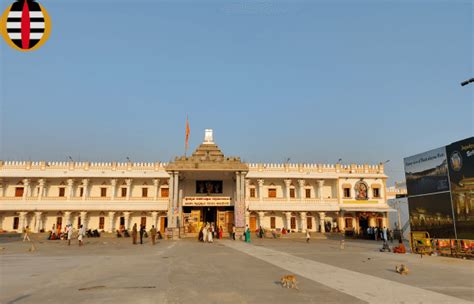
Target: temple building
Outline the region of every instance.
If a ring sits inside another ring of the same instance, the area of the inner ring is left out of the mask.
[[[383,164],[372,165],[314,164],[285,164],[243,163],[239,157],[227,157],[214,142],[212,130],[207,129],[203,143],[189,156],[176,157],[171,163],[107,162],[64,162],[0,161],[0,230],[21,232],[27,225],[35,232],[48,231],[54,226],[62,230],[68,222],[76,228],[82,224],[88,229],[111,232],[121,228],[130,229],[133,224],[144,224],[148,230],[153,225],[171,237],[195,236],[204,222],[211,222],[229,232],[233,224],[241,232],[247,225],[253,232],[260,226],[266,229],[285,229],[297,232],[313,231],[324,233],[324,229],[357,233],[365,230],[367,226],[388,227],[387,213],[391,210],[387,204],[386,178]]]

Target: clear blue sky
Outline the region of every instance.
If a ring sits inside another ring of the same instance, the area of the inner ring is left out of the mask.
[[[3,40],[0,44],[1,134],[0,160],[65,160],[69,154],[76,160],[105,161],[124,161],[127,156],[136,161],[169,161],[173,156],[183,154],[185,119],[189,114],[192,150],[201,142],[205,128],[213,128],[216,141],[226,154],[238,156],[249,162],[281,162],[289,156],[292,162],[335,162],[341,157],[345,163],[375,163],[389,159],[387,171],[393,181],[403,179],[403,158],[473,135],[473,84],[462,88],[458,83],[473,76],[473,8],[471,1],[245,1],[128,1],[124,0],[62,1],[42,0],[41,4],[48,10],[52,20],[52,33],[48,42],[36,52],[22,53],[9,48]],[[2,12],[12,1],[0,0]]]

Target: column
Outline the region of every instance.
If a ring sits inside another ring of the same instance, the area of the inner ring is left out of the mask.
[[[0,197],[3,197],[4,195],[5,188],[3,182],[2,178],[1,180],[0,178]]]
[[[83,188],[83,195],[82,199],[85,200],[87,196],[88,198],[88,193],[89,179],[84,179],[82,180]]]
[[[323,190],[324,180],[318,180],[318,198],[321,200],[323,200]]]
[[[338,219],[338,225],[339,229],[341,232],[345,230],[345,225],[344,212],[342,211],[340,211]]]
[[[114,221],[115,223],[114,219],[115,213],[114,211],[109,211],[108,213],[109,227],[108,232],[113,233],[115,232]]]
[[[157,225],[155,226],[158,232],[159,230],[160,232],[161,226],[161,218],[160,214],[158,214],[157,221]]]
[[[29,196],[30,196],[30,179],[23,179],[24,190],[23,195],[23,200],[27,199],[25,198]]]
[[[64,220],[66,225],[71,224],[72,224],[71,217],[71,212],[69,211],[65,211],[64,214]],[[82,221],[82,218],[81,219]]]
[[[285,215],[286,227],[287,230],[291,229],[291,212],[284,212]]]
[[[3,226],[4,216],[1,212],[0,214],[0,230],[3,230]]]
[[[244,184],[245,190],[245,199],[248,199],[250,196],[250,191],[249,193],[250,185],[250,181],[249,179],[245,179],[245,186]]]
[[[170,177],[169,180],[169,199],[168,210],[167,219],[168,227],[172,227],[174,212],[173,198],[174,192],[174,172],[169,172]]]
[[[131,212],[123,212],[124,220],[124,225],[126,230],[129,230],[129,226],[130,222],[129,223],[130,217]]]
[[[381,228],[385,227],[388,228],[388,220],[387,213],[384,213],[383,216],[382,221],[382,225],[383,227]]]
[[[26,221],[27,223],[27,212],[19,212],[19,230],[22,232],[26,226],[27,225]]]
[[[259,213],[258,211],[259,226],[264,227],[264,224],[263,226],[265,212],[260,211]]]
[[[151,214],[152,220],[151,225],[154,225],[156,229],[157,227],[157,222],[158,212],[155,211],[151,212]]]
[[[73,192],[74,188],[73,190],[74,180],[72,179],[68,179],[67,182],[68,187],[67,190],[68,188],[67,196],[67,200],[71,200],[72,196],[73,198],[74,193]]]
[[[299,229],[303,232],[306,232],[307,228],[307,213],[305,212],[300,212],[300,217],[301,229]]]
[[[154,199],[155,201],[158,200],[159,188],[160,179],[153,179],[154,191]]]
[[[290,193],[291,181],[292,183],[291,179],[286,179],[284,180],[285,186],[285,195],[287,202],[290,202]]]
[[[249,225],[250,219],[250,213],[249,211],[245,211],[245,226],[248,225]]]
[[[235,172],[236,176],[236,190],[235,195],[236,193],[235,202],[238,205],[240,205],[241,199],[241,192],[240,194],[241,187],[240,182],[241,184],[241,180],[240,178],[241,172]]]
[[[115,200],[115,199],[117,195],[117,179],[111,179],[111,200]]]
[[[130,200],[132,188],[132,181],[134,180],[130,179],[126,179],[125,182],[126,180],[127,191],[126,200]]]
[[[319,212],[319,218],[320,232],[323,233],[325,232],[325,212]]]
[[[264,201],[263,200],[263,189],[264,181],[263,179],[259,179],[258,182],[258,190],[259,194],[258,192],[260,202]]]
[[[41,200],[44,195],[45,183],[45,179],[40,179],[38,180],[39,186],[39,191],[37,196],[39,201],[40,200]]]
[[[304,190],[305,184],[305,180],[298,180],[299,190],[299,196],[300,200],[303,200],[305,195]]]
[[[41,229],[42,212],[38,211],[36,211],[35,214],[35,223],[34,232],[39,233]]]
[[[177,226],[177,214],[179,214],[178,202],[179,198],[179,188],[178,190],[179,184],[179,174],[178,172],[174,172],[174,176],[173,180],[174,184],[173,187],[173,205],[174,213],[172,216],[172,221],[171,226],[172,228],[176,228]]]
[[[86,231],[88,227],[87,226],[87,212],[85,211],[81,211],[80,214],[81,219],[81,223],[83,226]]]

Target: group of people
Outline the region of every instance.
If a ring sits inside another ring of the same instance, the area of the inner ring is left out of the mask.
[[[147,238],[148,234],[146,230],[145,225],[140,225],[139,231],[136,222],[133,226],[131,236],[132,234],[132,241],[134,245],[137,244],[137,238],[139,233],[140,239],[140,244],[143,244],[143,237]],[[154,245],[156,244],[157,235],[160,240],[162,238],[161,233],[156,229],[154,225],[151,226],[153,227],[149,230],[149,234],[151,239],[151,244]],[[128,235],[128,231],[125,230],[125,231]]]
[[[218,239],[222,239],[223,235],[223,227],[221,226],[214,225],[214,223],[207,223],[200,229],[198,237],[198,241],[212,243],[214,238]],[[234,240],[235,238],[235,228],[234,226],[233,230]]]
[[[377,227],[368,227],[367,230],[367,235],[369,239],[380,240],[385,241],[389,241],[393,242],[393,232],[392,230],[385,227],[381,228]]]

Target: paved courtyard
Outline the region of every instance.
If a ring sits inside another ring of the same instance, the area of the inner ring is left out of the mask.
[[[400,255],[378,252],[381,243],[366,241],[346,241],[345,249],[341,251],[338,240],[313,240],[308,245],[301,239],[254,239],[250,245],[240,241],[221,240],[211,244],[200,243],[191,239],[176,241],[159,241],[157,245],[132,245],[131,240],[105,237],[97,239],[86,239],[85,247],[69,246],[63,241],[35,241],[38,250],[29,253],[30,244],[17,241],[0,244],[1,279],[0,286],[0,303],[267,303],[471,303],[474,299],[474,261],[437,257],[422,257],[410,254]],[[299,290],[281,288],[279,278],[286,274],[296,274],[299,282]],[[408,276],[401,276],[394,271],[395,265],[402,263],[407,264],[411,271]]]

